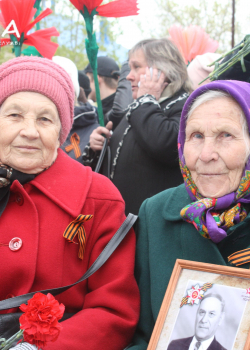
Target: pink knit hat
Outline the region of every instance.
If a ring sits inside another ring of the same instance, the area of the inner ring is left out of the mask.
[[[0,66],[0,107],[5,99],[18,92],[25,91],[38,92],[47,97],[56,105],[59,115],[62,127],[60,137],[60,143],[63,144],[72,126],[74,114],[74,88],[70,77],[66,71],[58,65],[50,60],[45,58],[31,56],[31,57],[23,56],[25,57],[18,57],[10,60]]]

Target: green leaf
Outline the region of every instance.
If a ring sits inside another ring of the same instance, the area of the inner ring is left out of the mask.
[[[22,54],[25,56],[35,56],[42,57],[42,56],[37,50],[34,46],[28,46],[28,47],[23,50],[22,49]]]
[[[244,56],[241,56],[241,65],[243,72],[246,72],[246,69],[244,61]]]

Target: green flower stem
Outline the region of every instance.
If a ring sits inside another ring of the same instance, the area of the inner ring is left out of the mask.
[[[25,331],[22,330],[20,330],[16,333],[10,338],[6,340],[0,345],[0,349],[2,350],[6,350],[10,349],[13,345],[13,343],[20,340],[23,336],[23,332]]]
[[[209,65],[210,66],[216,65],[214,71],[209,74],[208,77],[203,80],[199,83],[199,85],[201,84],[208,79],[212,81],[218,79],[219,76],[225,72],[239,61],[241,62],[242,71],[246,73],[246,69],[244,61],[244,57],[250,53],[250,36],[249,34],[245,36],[244,41],[243,43],[237,45],[232,49],[226,53],[224,54],[218,59]],[[239,48],[241,49],[232,57],[226,62],[222,64],[219,63],[220,60],[228,55],[232,53]]]
[[[93,31],[93,21],[94,15],[98,14],[97,13],[95,9],[89,14],[88,10],[84,4],[84,11],[80,11],[80,12],[84,19],[86,24],[87,35],[88,37],[85,41],[87,54],[93,73],[94,80],[96,93],[96,97],[98,113],[99,124],[102,126],[105,126],[104,121],[100,92],[98,80],[97,67],[97,55],[99,47],[98,47],[95,34]]]
[[[21,56],[21,52],[22,46],[24,39],[24,33],[22,33],[21,36],[20,40],[18,41],[16,37],[12,34],[10,34],[10,37],[14,47],[13,47],[16,58],[17,57]]]
[[[42,11],[42,8],[40,6],[41,0],[36,0],[35,5],[34,3],[34,8],[38,9],[37,10],[34,16],[34,18],[38,17]],[[37,23],[36,24],[36,30],[40,30],[40,22],[39,22]]]
[[[243,47],[244,45],[244,43],[240,44],[236,46],[232,49],[224,54],[223,54],[216,60],[208,65],[209,67],[214,65],[215,63],[220,61],[221,59],[225,57],[231,53],[232,53],[237,49],[239,48],[237,47]]]

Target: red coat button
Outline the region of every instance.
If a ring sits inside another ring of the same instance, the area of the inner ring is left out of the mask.
[[[10,250],[14,251],[18,251],[22,246],[22,240],[20,238],[16,237],[14,238],[9,242],[9,246]]]
[[[17,192],[15,196],[15,199],[18,205],[21,206],[23,205],[24,201],[23,197],[21,193]]]

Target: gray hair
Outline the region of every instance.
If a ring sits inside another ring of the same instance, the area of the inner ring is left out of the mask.
[[[201,306],[201,304],[205,299],[210,298],[214,298],[218,299],[221,303],[221,312],[224,312],[225,308],[225,302],[223,298],[221,297],[222,296],[216,293],[210,293],[206,295],[201,299],[200,304]]]
[[[155,67],[164,73],[171,84],[169,84],[171,89],[171,93],[174,94],[182,88],[188,93],[190,93],[193,91],[192,84],[188,76],[187,69],[186,65],[182,56],[176,45],[170,40],[165,38],[160,39],[148,39],[141,41],[134,46],[129,52],[129,57],[137,51],[142,50],[145,56],[145,58],[149,67]]]
[[[246,158],[248,158],[250,154],[250,142],[249,130],[246,118],[244,113],[241,107],[237,101],[228,93],[224,91],[218,90],[207,90],[206,92],[198,96],[191,105],[186,117],[186,121],[188,120],[195,110],[196,109],[203,104],[210,101],[220,98],[227,98],[236,103],[238,107],[237,106],[237,111],[240,112],[240,122],[241,122],[244,139],[246,146]]]

